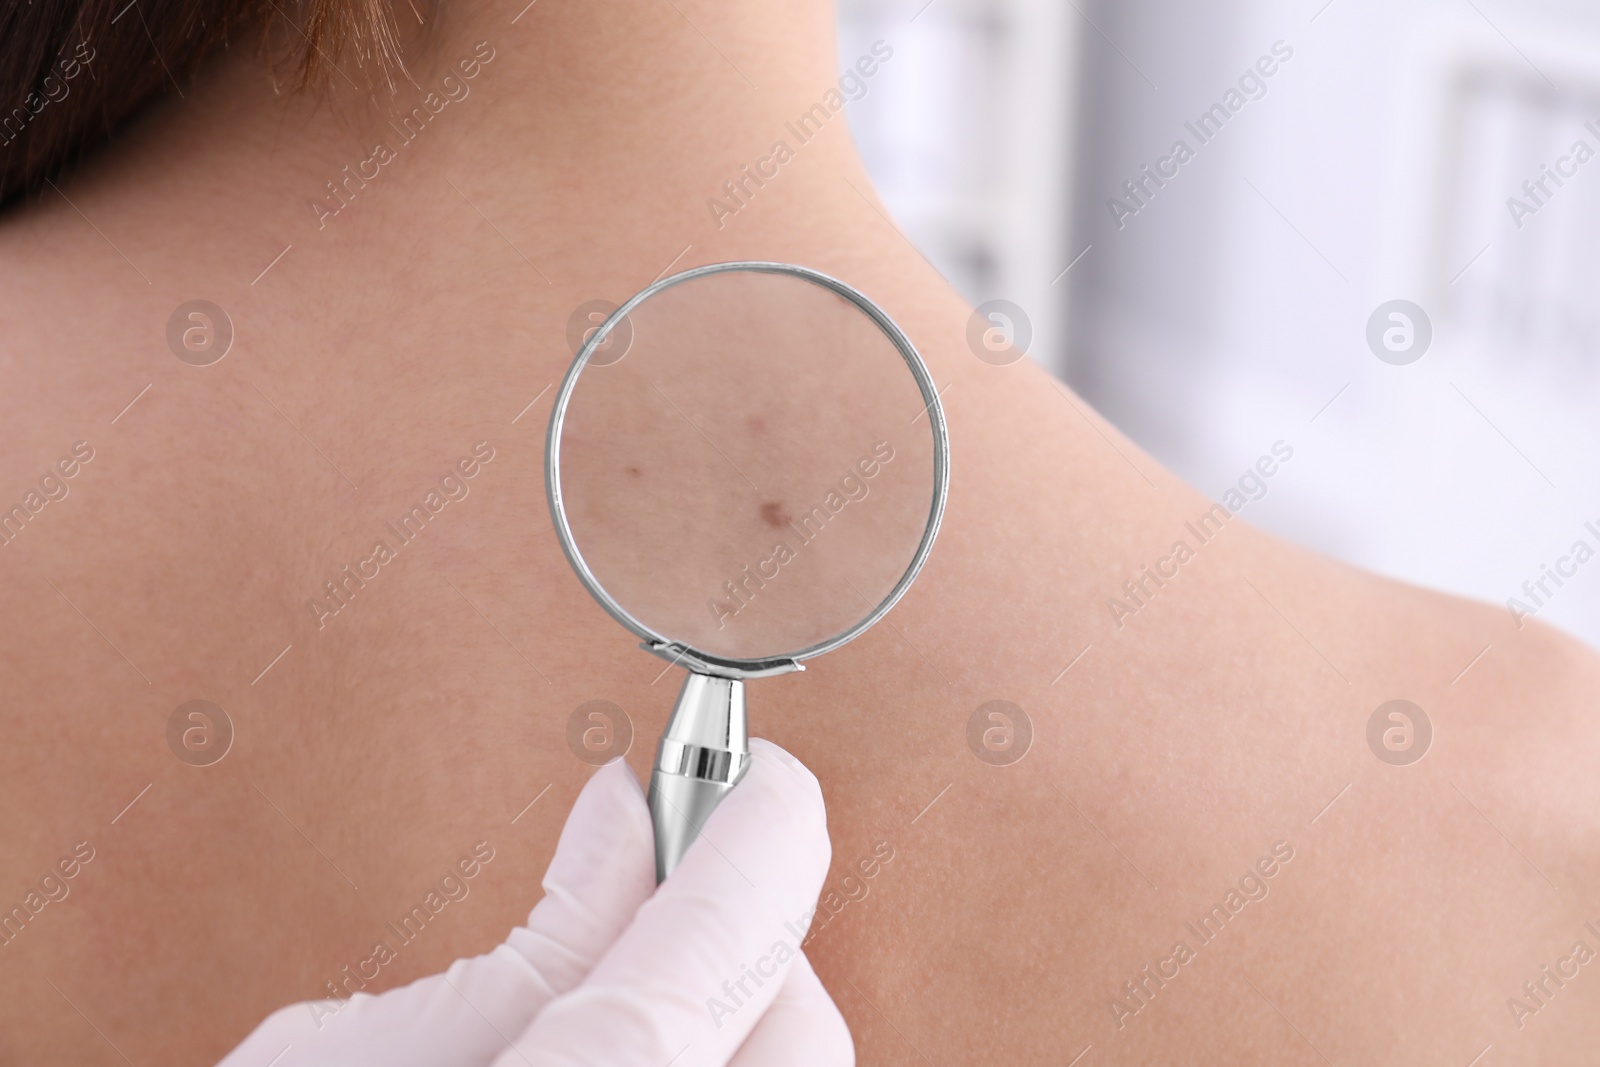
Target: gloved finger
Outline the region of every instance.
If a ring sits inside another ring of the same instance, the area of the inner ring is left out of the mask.
[[[392,1065],[485,1064],[520,1033],[547,1002],[577,986],[632,920],[639,906],[654,891],[654,852],[650,816],[639,784],[626,764],[617,759],[596,772],[575,801],[543,881],[545,894],[529,915],[526,926],[515,928],[505,942],[485,955],[457,961],[447,971],[376,996],[358,992],[347,1001],[331,1000],[292,1005],[273,1014],[222,1062],[222,1067],[261,1067],[281,1055],[273,1066],[378,1063]]]
[[[787,978],[773,1003],[729,1062],[729,1067],[853,1067],[855,1060],[853,1042],[847,1024],[805,956],[801,955],[793,963]]]
[[[652,822],[642,789],[627,764],[620,757],[598,771],[578,797],[542,883],[544,896],[533,909],[525,926],[512,931],[505,945],[519,953],[543,988],[524,992],[522,1002],[530,1019],[550,1000],[576,987],[630,924],[638,910],[656,889]],[[486,973],[483,979],[500,981],[498,974]]]
[[[639,910],[633,922],[578,988],[552,1002],[495,1062],[496,1067],[602,1062],[619,1067],[726,1063],[773,1002],[800,950],[831,856],[821,789],[811,773],[782,749],[763,741],[752,741],[750,770],[712,815],[674,873]]]

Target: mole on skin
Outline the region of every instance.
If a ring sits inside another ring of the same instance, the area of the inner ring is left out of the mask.
[[[760,513],[764,521],[773,528],[782,528],[789,524],[792,518],[791,514],[783,504],[777,501],[769,501],[761,505]]]

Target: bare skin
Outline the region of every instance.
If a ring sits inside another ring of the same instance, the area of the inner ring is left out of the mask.
[[[495,58],[322,228],[308,202],[391,133],[346,85],[329,104],[273,95],[262,65],[242,53],[131,128],[60,191],[0,220],[0,502],[20,502],[52,463],[86,440],[94,456],[0,553],[6,745],[0,748],[0,890],[9,909],[82,840],[95,855],[0,953],[0,1062],[212,1063],[276,1006],[316,996],[482,840],[495,857],[367,987],[386,989],[491,947],[531,906],[565,811],[589,772],[564,741],[572,709],[605,698],[633,716],[632,765],[643,776],[676,684],[585,596],[550,536],[540,475],[548,385],[565,368],[567,316],[585,299],[625,297],[670,267],[753,257],[801,262],[849,280],[881,302],[921,347],[944,392],[956,452],[947,525],[927,571],[890,620],[807,670],[752,689],[754,728],[797,754],[823,781],[835,847],[831,890],[883,841],[894,855],[806,946],[869,1063],[1065,1063],[1092,1045],[1080,1063],[1461,1063],[1570,1063],[1600,1040],[1600,963],[1568,962],[1576,941],[1600,952],[1600,884],[1595,657],[1574,641],[1505,613],[1355,573],[1230,520],[1119,628],[1106,604],[1210,507],[1039,370],[978,362],[964,343],[968,308],[884,218],[838,116],[720,229],[705,203],[837,80],[825,5],[546,3],[452,10],[412,66],[425,89],[487,40]],[[494,458],[346,607],[319,625],[306,603],[483,440]],[[200,369],[174,359],[163,332],[173,307],[199,296],[227,308],[238,334],[225,360]],[[194,698],[224,706],[238,734],[221,763],[188,767],[167,748],[172,710]],[[1368,716],[1395,697],[1426,708],[1435,737],[1420,763],[1391,767],[1368,750]],[[973,710],[998,698],[1026,708],[1036,734],[1026,759],[993,767],[967,747]],[[1263,899],[1246,904],[1209,943],[1188,930],[1282,841]]]

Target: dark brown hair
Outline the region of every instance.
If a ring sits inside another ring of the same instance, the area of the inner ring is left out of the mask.
[[[293,88],[319,84],[346,55],[368,72],[385,77],[400,66],[398,34],[388,0],[10,0],[0,12],[0,206],[35,193],[89,149],[108,138],[134,112],[162,93],[183,90],[213,51],[241,40],[263,49],[285,68]]]

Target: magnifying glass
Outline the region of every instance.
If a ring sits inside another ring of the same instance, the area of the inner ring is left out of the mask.
[[[839,280],[805,267],[769,262],[729,262],[695,268],[655,281],[612,312],[583,340],[555,398],[546,448],[546,490],[562,550],[591,596],[650,652],[689,671],[657,751],[647,798],[654,823],[658,883],[672,871],[721,799],[740,781],[748,762],[745,681],[804,669],[803,662],[844,645],[883,618],[914,581],[933,547],[948,493],[948,433],[938,393],[926,366],[905,333],[867,297]]]

